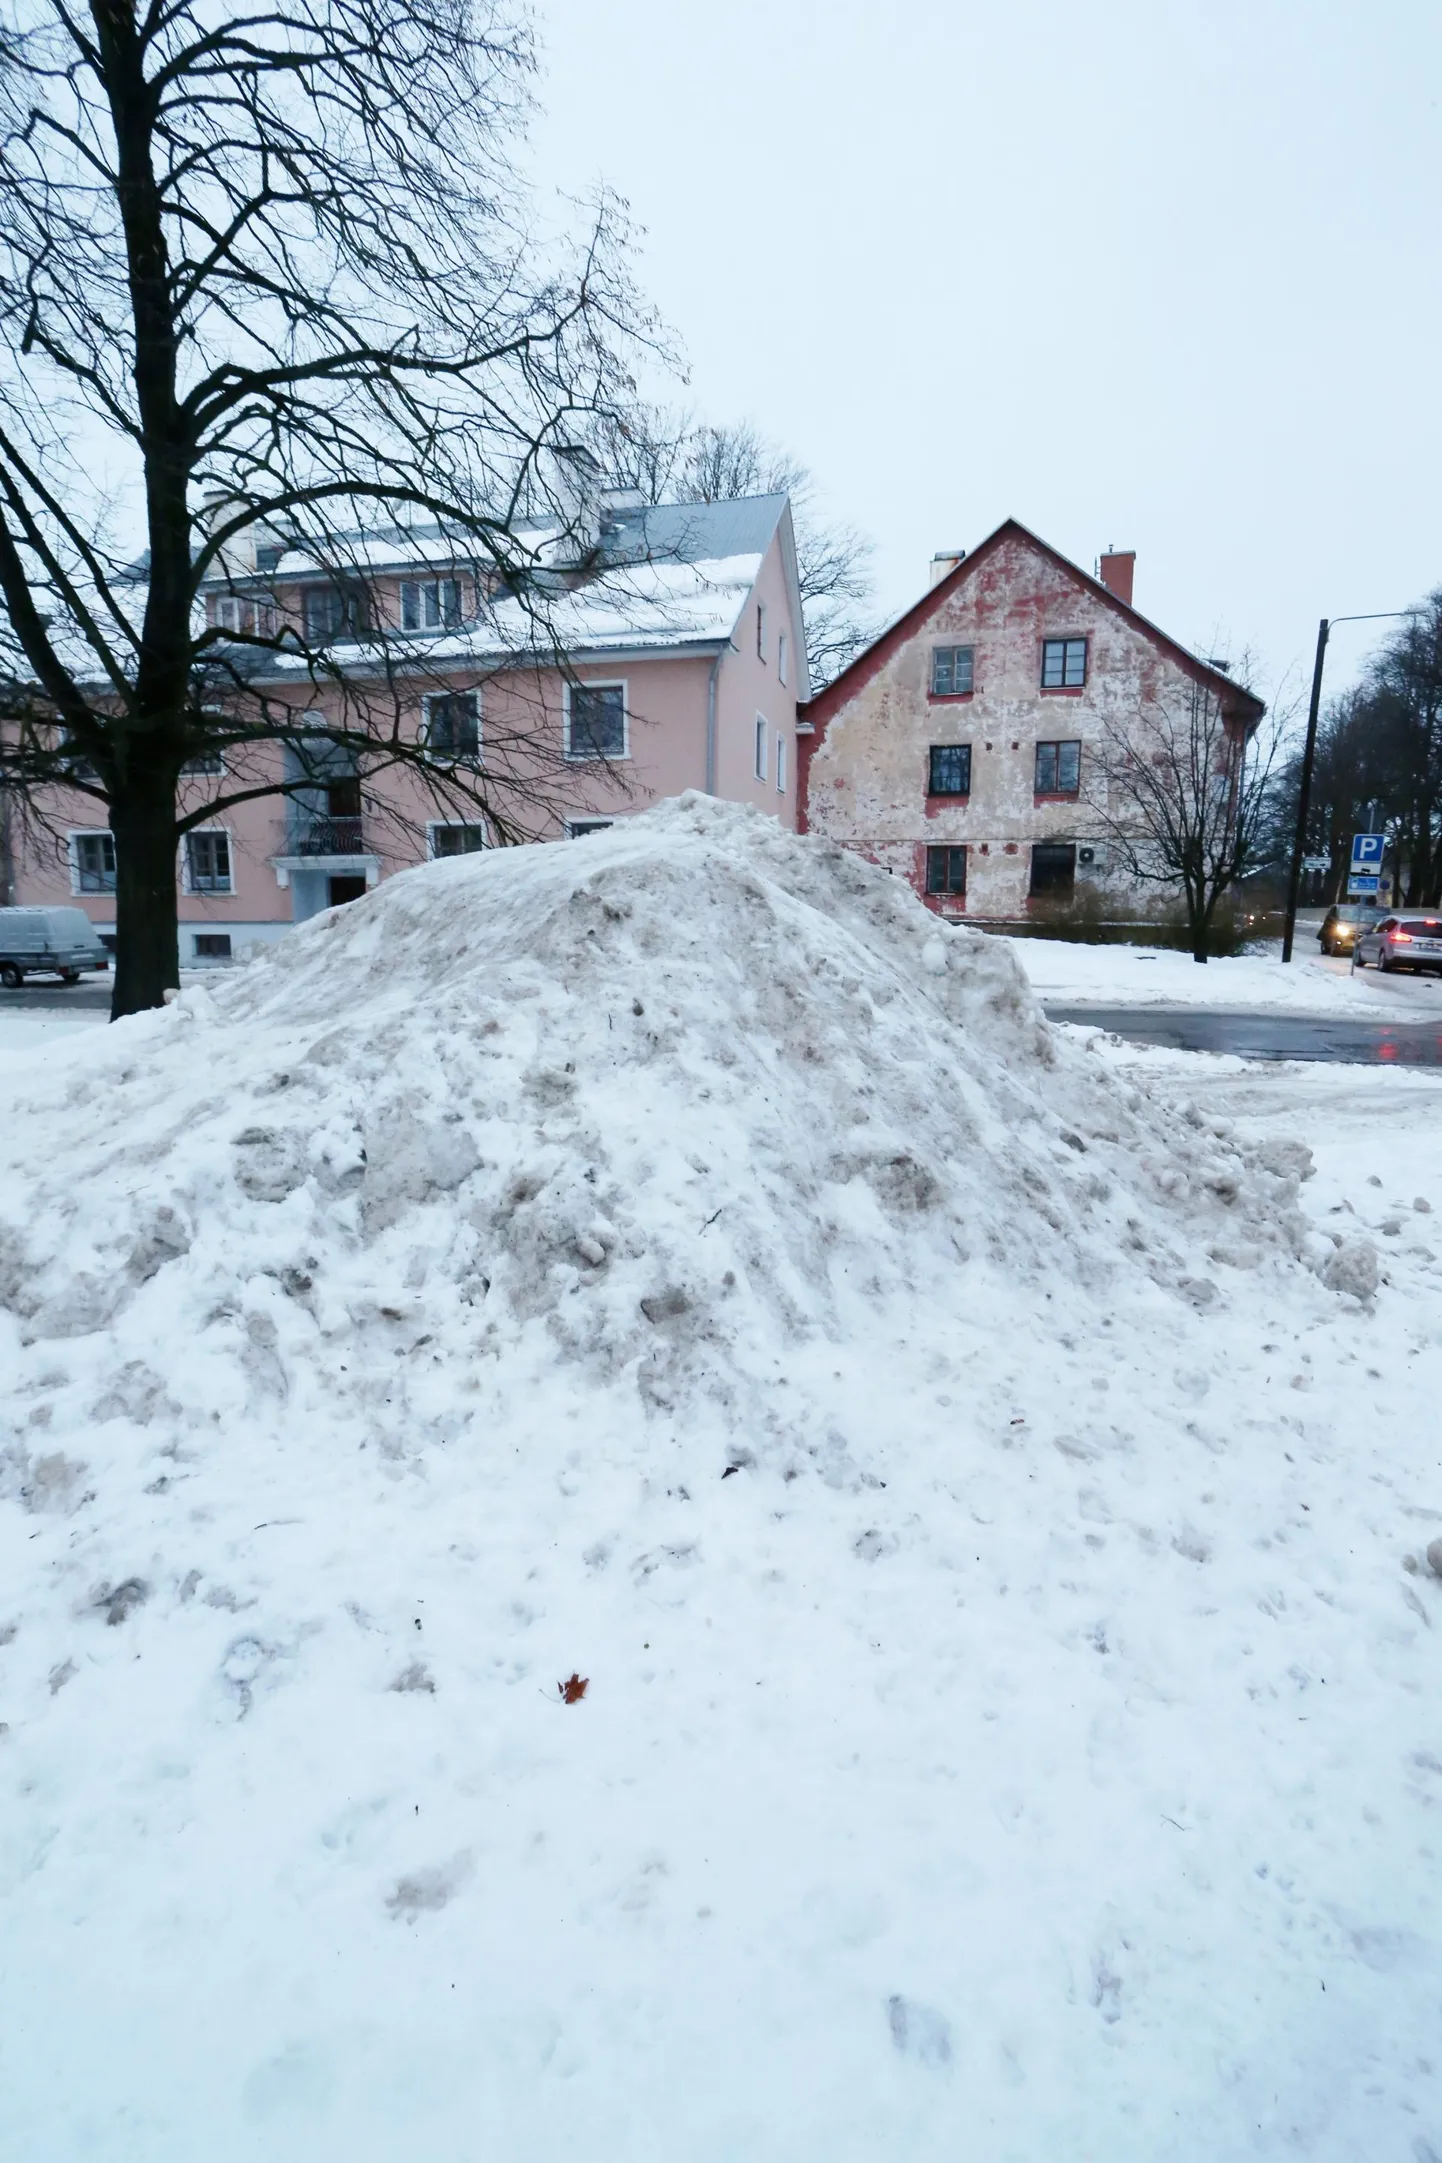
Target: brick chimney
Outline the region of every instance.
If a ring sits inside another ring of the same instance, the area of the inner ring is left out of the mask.
[[[1099,566],[1099,580],[1115,597],[1128,606],[1133,603],[1133,585],[1136,556],[1134,551],[1117,552],[1113,550],[1101,554]]]

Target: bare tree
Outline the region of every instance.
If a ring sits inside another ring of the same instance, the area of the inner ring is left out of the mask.
[[[512,821],[536,768],[518,746],[506,809],[475,771],[439,776],[401,717],[413,691],[366,600],[364,530],[429,528],[469,569],[477,613],[525,614],[543,650],[548,604],[592,546],[582,486],[589,445],[618,424],[630,391],[625,356],[641,324],[624,273],[624,232],[603,201],[580,248],[538,244],[508,160],[533,61],[525,28],[492,0],[146,0],[0,0],[0,677],[11,685],[0,722],[0,779],[38,816],[55,784],[83,790],[106,807],[116,849],[116,1015],[159,1002],[178,976],[175,859],[179,834],[248,796],[296,792],[315,779],[317,736],[366,775],[399,765]],[[370,680],[336,662],[335,626],[298,622],[256,589],[254,536],[332,569]],[[207,625],[197,595],[244,559],[243,608]],[[317,728],[315,691],[330,687],[332,720]]]
[[[1173,703],[1145,708],[1131,721],[1112,720],[1097,755],[1089,763],[1088,806],[1123,872],[1140,886],[1182,892],[1194,960],[1206,963],[1213,920],[1223,897],[1274,859],[1270,809],[1287,716],[1274,714],[1265,724],[1263,703],[1241,688],[1225,697],[1204,681],[1194,681]]]
[[[1326,899],[1340,899],[1345,886],[1352,833],[1368,828],[1386,834],[1394,895],[1409,906],[1435,907],[1442,898],[1442,591],[1421,601],[1369,659],[1359,682],[1328,704],[1319,729],[1309,803],[1307,845],[1310,854],[1327,856]],[[1278,822],[1289,850],[1295,827],[1302,761],[1298,751],[1286,763],[1278,798]]]
[[[790,496],[796,537],[798,575],[813,693],[833,679],[875,635],[871,569],[872,544],[852,525],[825,517],[811,470],[769,442],[749,422],[720,427],[648,407],[627,418],[624,427],[608,444],[608,462],[620,478],[655,500],[716,502],[749,495],[786,493]]]

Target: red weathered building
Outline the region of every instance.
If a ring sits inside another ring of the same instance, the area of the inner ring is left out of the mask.
[[[972,551],[933,558],[931,589],[798,714],[799,823],[903,874],[939,913],[1019,920],[1034,900],[1062,898],[1081,882],[1103,887],[1113,878],[1093,781],[1110,724],[1133,729],[1139,717],[1174,709],[1202,689],[1244,733],[1255,726],[1263,705],[1219,667],[1185,650],[1132,607],[1133,555],[1104,554],[1094,578],[1012,519]]]

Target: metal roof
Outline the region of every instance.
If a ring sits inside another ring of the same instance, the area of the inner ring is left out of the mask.
[[[606,563],[653,562],[697,563],[719,561],[745,555],[765,555],[788,501],[785,493],[705,503],[688,503],[616,508],[604,514],[600,551]]]

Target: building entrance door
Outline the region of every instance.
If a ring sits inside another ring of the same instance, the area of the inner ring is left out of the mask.
[[[332,907],[351,902],[364,896],[367,890],[367,883],[364,875],[332,875],[328,881],[328,905]]]

